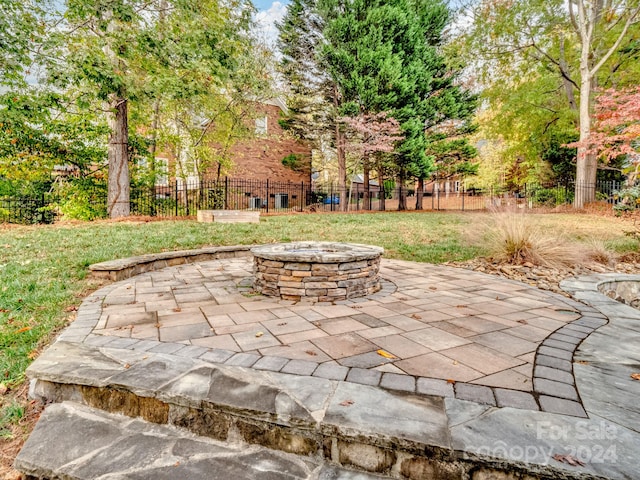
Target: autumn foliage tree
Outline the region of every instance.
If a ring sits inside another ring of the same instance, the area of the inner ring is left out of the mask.
[[[346,138],[345,151],[355,154],[361,159],[363,174],[364,192],[363,205],[366,210],[370,210],[370,173],[372,161],[379,160],[380,154],[391,154],[395,150],[397,143],[405,139],[398,121],[390,116],[387,112],[380,112],[375,114],[362,114],[352,117],[344,117],[340,120],[346,125]],[[383,179],[379,177],[379,184],[383,185]],[[383,169],[377,168],[379,173]]]
[[[592,131],[586,141],[575,142],[567,146],[585,149],[588,154],[597,155],[601,160],[608,162],[622,156],[627,156],[629,183],[635,183],[640,167],[640,88],[636,87],[629,89],[606,89],[597,96],[594,108],[594,123]]]

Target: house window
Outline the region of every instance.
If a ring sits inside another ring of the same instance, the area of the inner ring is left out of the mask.
[[[269,117],[266,116],[262,117],[256,118],[255,123],[255,134],[258,135],[266,135],[267,133],[267,126],[268,118]]]
[[[169,167],[167,158],[163,158],[155,157],[155,184],[159,186],[169,186]]]

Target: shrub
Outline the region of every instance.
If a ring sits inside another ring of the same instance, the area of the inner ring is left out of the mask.
[[[58,198],[56,205],[59,212],[64,218],[89,221],[95,219],[107,217],[107,198],[106,185],[83,179],[59,185],[56,190]]]
[[[534,189],[531,195],[531,198],[534,204],[538,206],[554,207],[561,204],[571,203],[573,194],[566,189],[560,186],[549,188],[538,188]]]
[[[640,185],[627,188],[614,193],[614,201],[616,202],[613,208],[615,212],[619,213],[636,210],[640,204]]]

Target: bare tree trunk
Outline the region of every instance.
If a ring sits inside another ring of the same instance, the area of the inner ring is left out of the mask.
[[[424,179],[419,177],[416,192],[416,204],[415,209],[418,210],[422,210],[423,208],[424,185]]]
[[[398,179],[398,187],[399,197],[398,210],[401,211],[407,210],[406,197],[406,192],[404,188],[404,173],[401,169]]]
[[[576,180],[575,189],[574,208],[579,209],[583,208],[585,204],[595,200],[595,188],[597,169],[597,160],[595,154],[589,152],[589,141],[591,125],[591,103],[592,81],[589,71],[589,52],[583,49],[581,61],[580,108],[580,136],[579,141],[582,145],[578,148],[577,157]]]
[[[363,186],[364,190],[363,195],[363,210],[371,210],[370,181],[370,169],[368,160],[364,158],[363,165]]]
[[[338,168],[338,186],[340,198],[340,211],[346,211],[348,207],[346,200],[345,202],[346,186],[346,163],[345,144],[344,133],[341,128],[340,124],[336,119],[335,126],[335,135],[336,149]],[[334,105],[336,109],[336,116],[338,111],[339,102],[337,86],[334,86]]]
[[[379,211],[386,211],[386,193],[384,184],[385,180],[382,166],[376,171],[378,172],[379,192]]]
[[[108,193],[107,210],[110,218],[117,218],[130,216],[130,180],[128,160],[128,124],[127,99],[117,96],[110,103],[108,122],[111,131],[108,146]]]

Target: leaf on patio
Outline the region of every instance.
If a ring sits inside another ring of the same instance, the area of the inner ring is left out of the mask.
[[[390,359],[397,359],[398,357],[394,355],[393,354],[381,349],[380,349],[376,351],[377,354],[385,358]]]
[[[259,337],[258,338],[263,336],[264,334],[264,332],[260,331],[256,333],[255,336],[255,337]]]
[[[555,454],[554,456],[553,454],[553,459],[562,463],[566,463],[573,466],[584,466],[584,462],[583,462],[576,458],[570,455]]]
[[[127,369],[128,369],[132,366],[128,363],[126,363],[125,365],[124,363],[124,368]]]
[[[344,400],[342,403],[341,401],[339,405],[348,407],[349,406],[350,406],[355,403],[354,402],[353,400]]]
[[[639,380],[640,382],[640,373],[635,373],[630,375],[633,380]]]
[[[446,380],[448,384],[452,384],[452,385],[456,383],[457,382],[453,379],[448,379]]]
[[[423,318],[421,316],[414,313],[414,314],[411,315],[411,318],[418,319],[418,320]]]
[[[427,287],[431,290],[437,290],[437,287],[429,286],[431,287]]]
[[[529,323],[526,320],[522,319],[521,320],[517,320],[517,322],[522,324],[526,325]]]
[[[317,352],[316,352],[312,350],[306,350],[305,353],[311,356],[317,356]]]

